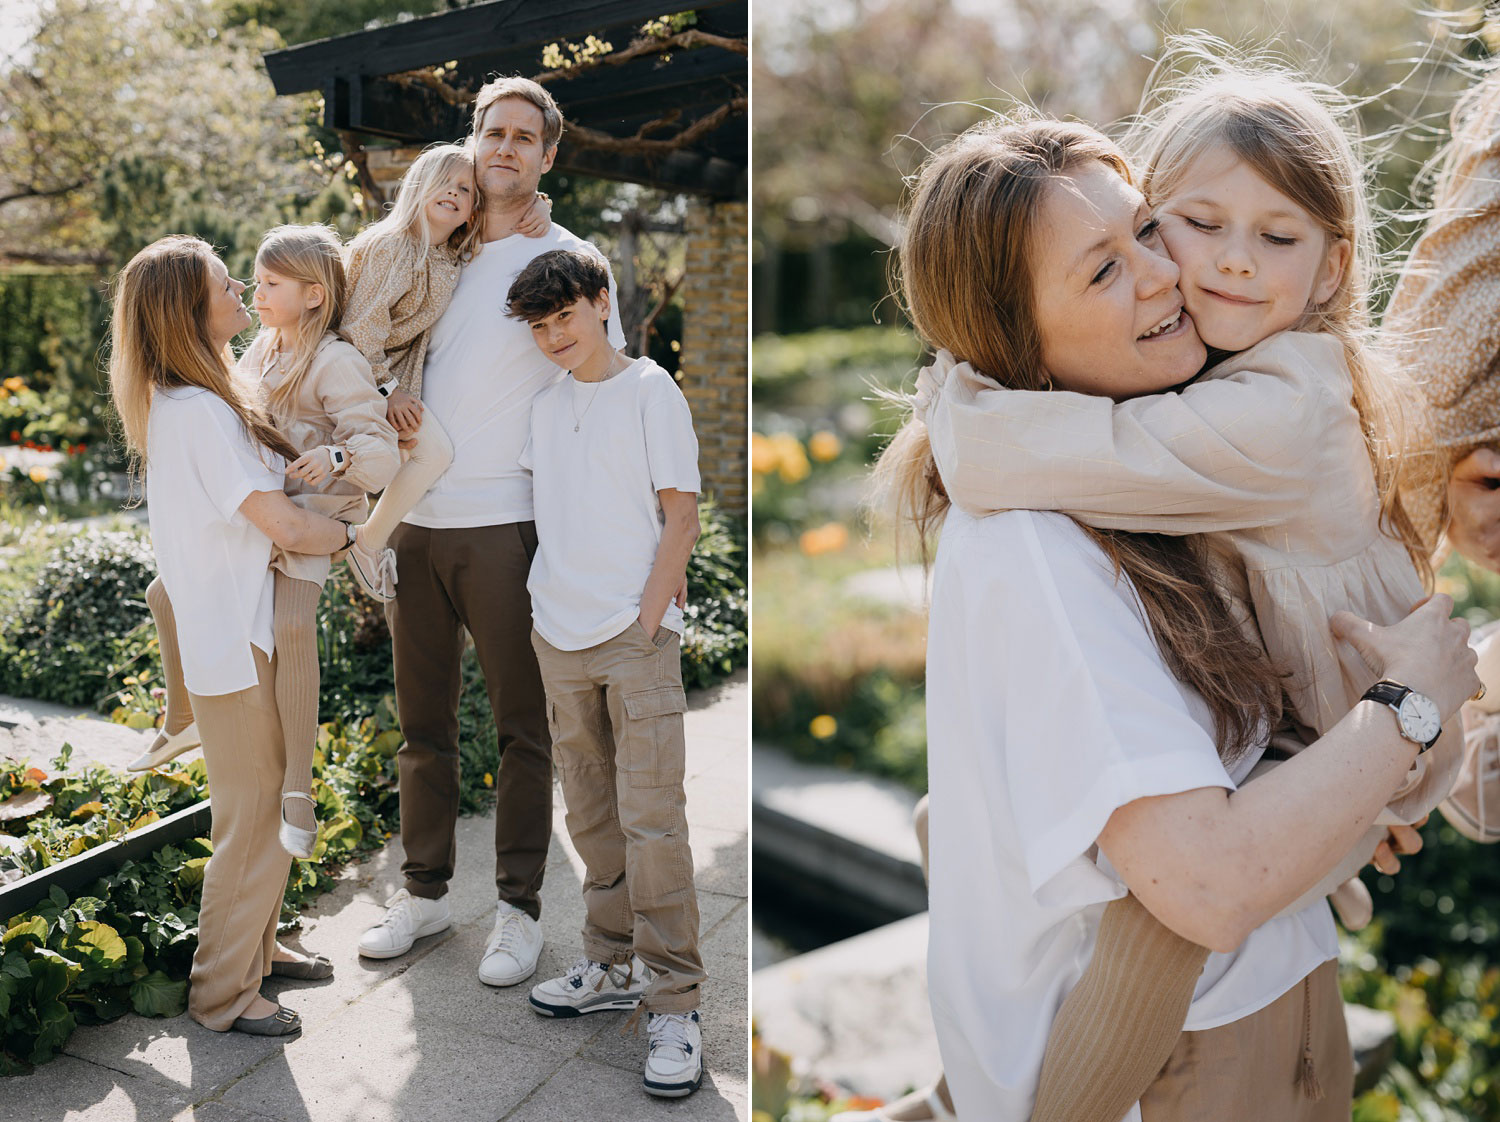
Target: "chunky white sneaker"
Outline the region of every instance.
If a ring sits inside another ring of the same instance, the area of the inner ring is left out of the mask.
[[[689,1013],[663,1014],[647,1012],[648,1054],[644,1068],[643,1085],[646,1092],[661,1097],[685,1097],[698,1089],[702,1079],[702,1051],[699,1013],[695,1010]]]
[[[415,939],[444,931],[452,924],[450,910],[445,898],[431,900],[413,896],[404,888],[394,894],[387,903],[387,912],[383,919],[364,933],[359,942],[358,952],[361,956],[380,959],[400,956],[411,948]]]
[[[195,720],[176,734],[159,733],[148,750],[125,769],[131,772],[144,772],[162,766],[177,756],[201,745],[201,738]]]
[[[627,963],[607,966],[585,957],[580,958],[564,975],[543,982],[532,988],[529,1001],[534,1010],[541,1015],[568,1018],[602,1011],[635,1009],[652,976],[648,967],[635,955]]]
[[[524,912],[501,899],[497,904],[496,921],[478,969],[478,977],[484,984],[500,987],[515,985],[530,977],[535,972],[543,941],[539,923]]]

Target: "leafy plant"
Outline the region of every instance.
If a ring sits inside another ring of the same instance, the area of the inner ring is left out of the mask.
[[[10,614],[10,622],[0,640],[0,691],[74,705],[94,704],[111,690],[110,674],[122,645],[131,641],[133,631],[150,617],[143,595],[155,572],[154,557],[142,537],[132,532],[85,529],[66,540]]]
[[[699,505],[700,535],[687,565],[688,603],[685,612],[685,632],[681,649],[682,675],[685,688],[703,687],[721,679],[748,660],[748,611],[746,554],[742,528],[707,499]]]

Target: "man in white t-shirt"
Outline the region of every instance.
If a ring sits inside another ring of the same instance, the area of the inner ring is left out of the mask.
[[[687,402],[670,374],[648,358],[629,359],[610,339],[609,270],[592,252],[560,250],[537,256],[509,287],[507,314],[529,324],[539,350],[571,373],[535,397],[523,465],[532,470],[539,546],[528,583],[534,623],[532,637],[545,686],[570,835],[585,865],[583,955],[567,973],[534,986],[529,1000],[539,1014],[563,1017],[638,1006],[647,1012],[648,1048],[642,1085],[649,1094],[680,1098],[698,1089],[702,1075],[699,987],[704,977],[684,797],[684,699],[679,654],[687,562],[697,536],[697,443]]]
[[[401,577],[398,595],[387,608],[393,640],[397,705],[405,741],[398,756],[404,886],[389,901],[385,917],[360,938],[360,954],[381,959],[404,954],[416,939],[452,925],[446,894],[454,870],[459,792],[458,706],[465,630],[473,639],[497,726],[500,760],[495,772],[496,921],[478,969],[480,981],[497,986],[515,985],[533,974],[541,947],[540,892],[551,832],[551,760],[545,696],[530,639],[531,613],[526,581],[537,546],[530,474],[521,464],[533,398],[561,374],[532,344],[528,327],[504,316],[504,296],[514,278],[538,253],[588,245],[556,224],[540,239],[514,232],[555,156],[563,124],[557,105],[543,87],[525,78],[503,78],[487,83],[476,97],[472,138],[477,177],[484,196],[482,248],[464,267],[451,303],[431,331],[425,361],[421,403],[450,435],[454,462],[392,536]],[[623,344],[618,316],[611,316],[610,335]]]

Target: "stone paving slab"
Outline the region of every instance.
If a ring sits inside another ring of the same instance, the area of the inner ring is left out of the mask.
[[[932,1080],[941,1068],[926,989],[927,916],[925,912],[754,972],[756,1022],[764,1043],[795,1058],[805,1069],[851,1090],[889,1100]]]
[[[62,1056],[27,1076],[0,1081],[0,1118],[7,1122],[528,1122],[748,1120],[748,684],[743,672],[726,685],[689,695],[687,796],[708,980],[703,992],[706,1078],[701,1091],[683,1100],[654,1100],[639,1087],[647,1038],[620,1036],[625,1014],[610,1013],[567,1021],[535,1016],[526,1000],[530,982],[503,991],[482,985],[475,975],[494,909],[492,816],[459,820],[458,860],[449,895],[455,926],[421,941],[400,959],[359,959],[356,940],[381,914],[385,899],[400,885],[400,838],[363,862],[345,869],[336,886],[313,902],[291,944],[332,958],[336,977],[320,984],[268,979],[264,992],[299,1010],[307,1027],[301,1037],[287,1042],[208,1032],[184,1016],[160,1021],[132,1016],[75,1032]],[[564,970],[579,954],[581,864],[567,836],[556,792],[553,839],[542,897],[545,945],[538,977]],[[738,775],[741,793],[738,807],[731,787]]]

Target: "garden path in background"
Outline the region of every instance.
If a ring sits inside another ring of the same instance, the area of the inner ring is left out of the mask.
[[[307,1028],[289,1043],[205,1030],[185,1016],[163,1020],[128,1015],[111,1024],[77,1029],[60,1056],[29,1074],[0,1081],[5,1119],[74,1122],[564,1122],[605,1117],[615,1122],[748,1120],[748,677],[743,669],[722,685],[689,694],[687,800],[708,982],[703,989],[705,1079],[700,1091],[684,1100],[652,1099],[639,1085],[647,1037],[620,1035],[626,1013],[606,1013],[566,1021],[539,1017],[527,1005],[528,983],[502,991],[483,986],[474,974],[493,920],[493,819],[489,815],[459,820],[457,869],[450,893],[455,925],[447,932],[420,940],[408,955],[382,962],[359,959],[355,943],[400,883],[400,838],[369,859],[345,869],[336,888],[312,903],[292,944],[331,957],[335,978],[314,984],[268,980],[264,991],[301,1012]],[[560,794],[554,794],[553,842],[542,895],[545,940],[536,980],[559,973],[580,955],[582,865],[567,837]],[[53,755],[61,741],[30,753],[39,764]]]

